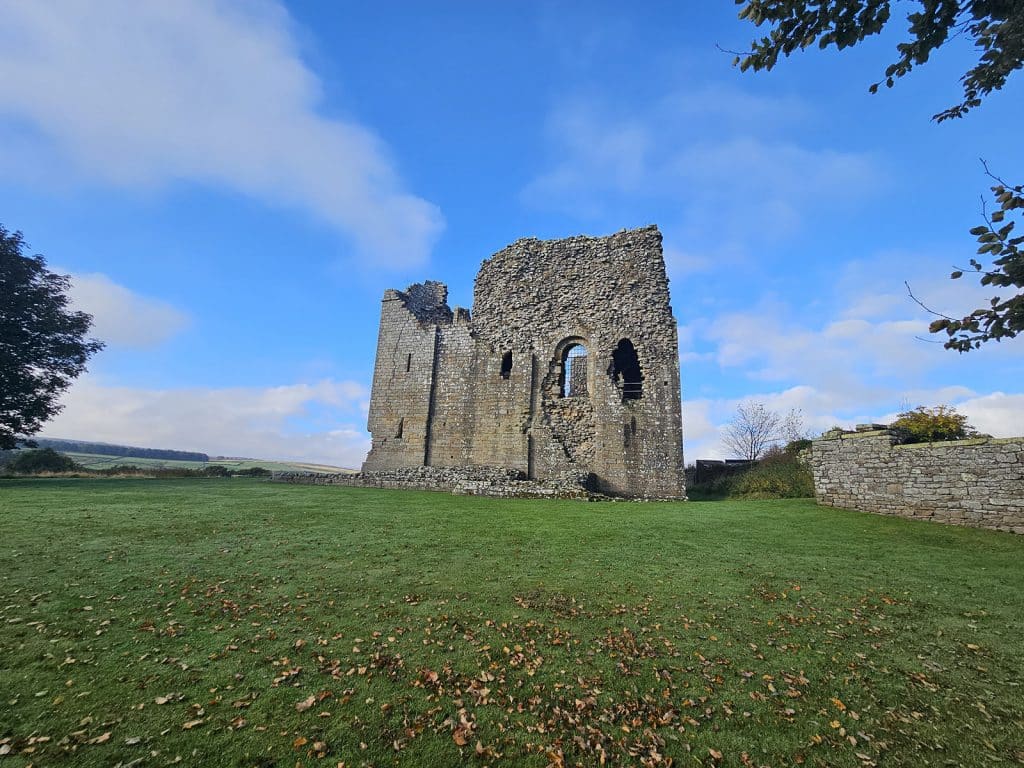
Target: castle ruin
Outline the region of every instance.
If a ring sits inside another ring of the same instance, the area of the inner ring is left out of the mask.
[[[544,241],[523,238],[483,262],[475,282],[472,312],[447,306],[447,286],[431,281],[384,293],[368,423],[373,445],[363,466],[363,477],[395,475],[430,468],[500,468],[537,484],[555,483],[569,475],[585,476],[591,491],[631,498],[685,498],[683,463],[677,325],[671,309],[660,231],[654,226],[603,236]]]

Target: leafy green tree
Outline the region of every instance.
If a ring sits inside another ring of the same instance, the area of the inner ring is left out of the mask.
[[[978,254],[992,263],[987,267],[973,257],[970,261],[971,268],[981,274],[980,281],[982,285],[1018,289],[1017,293],[1005,299],[999,296],[992,297],[988,307],[982,307],[959,319],[943,316],[931,323],[929,330],[933,333],[945,332],[949,338],[944,344],[946,348],[964,352],[980,347],[983,342],[1011,338],[1024,331],[1024,248],[1024,235],[1013,236],[1015,221],[1006,221],[1007,215],[1024,209],[1024,185],[1011,186],[994,176],[995,183],[992,190],[999,208],[989,215],[985,214],[985,224],[970,230],[979,242]],[[966,270],[958,269],[951,274],[952,279],[961,278]]]
[[[76,377],[84,371],[88,358],[105,346],[99,340],[86,338],[93,318],[86,313],[68,309],[70,278],[48,272],[44,257],[23,255],[25,245],[21,232],[10,233],[0,225],[0,449],[14,448],[20,440],[39,431],[46,421],[62,409],[58,399]]]
[[[875,93],[883,82],[888,88],[952,39],[960,37],[973,41],[979,60],[960,77],[963,90],[961,101],[932,116],[938,122],[962,117],[981,104],[984,98],[1003,87],[1012,73],[1024,67],[1024,3],[1019,0],[913,0],[900,6],[906,9],[907,37],[896,46],[897,58],[868,90]],[[894,0],[735,0],[741,6],[739,16],[757,26],[768,25],[768,34],[753,42],[750,52],[737,55],[734,63],[742,70],[772,70],[782,57],[810,47],[845,49],[881,32],[893,20]],[[931,333],[947,333],[946,348],[964,352],[980,347],[983,342],[1014,337],[1024,329],[1024,254],[1020,249],[1024,237],[1010,237],[1015,223],[1003,218],[1024,208],[1024,185],[1012,186],[993,176],[997,183],[992,189],[1000,209],[972,232],[980,242],[979,253],[992,259],[990,267],[972,259],[971,266],[981,274],[981,285],[1019,289],[1009,298],[993,297],[988,304],[959,319],[935,313],[941,318],[931,324]],[[959,279],[966,270],[956,270],[951,277]]]
[[[962,75],[963,97],[960,102],[932,116],[938,122],[964,116],[970,109],[980,106],[984,97],[1003,87],[1011,73],[1024,66],[1024,5],[1018,0],[915,0],[902,5],[907,8],[908,39],[897,44],[897,59],[885,69],[883,78],[869,87],[875,93],[881,84],[892,87],[897,79],[909,73],[914,66],[926,63],[934,52],[955,37],[971,38],[979,52],[978,62]],[[738,16],[760,26],[767,23],[771,28],[769,34],[754,42],[751,52],[737,56],[735,63],[743,70],[771,70],[782,56],[811,47],[844,49],[882,31],[892,19],[894,0],[735,0],[742,7]]]
[[[977,432],[967,421],[967,417],[956,412],[955,408],[949,406],[941,405],[931,408],[922,406],[900,413],[895,421],[890,425],[890,429],[896,433],[904,443],[932,442],[963,439],[976,436]]]

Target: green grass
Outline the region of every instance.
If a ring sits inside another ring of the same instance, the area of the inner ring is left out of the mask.
[[[1024,763],[1024,537],[819,508],[806,500],[644,504],[475,499],[441,494],[280,485],[243,480],[0,480],[0,753],[0,765],[201,766],[598,765],[603,751],[608,765],[677,765],[983,766]]]

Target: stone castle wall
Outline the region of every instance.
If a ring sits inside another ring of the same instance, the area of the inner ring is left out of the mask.
[[[984,438],[947,442],[898,445],[893,435],[885,429],[867,432],[830,434],[813,442],[811,462],[817,501],[821,504],[946,523],[1024,533],[1024,438],[997,439]]]
[[[547,481],[575,472],[594,476],[597,490],[612,495],[649,498],[685,498],[682,441],[677,325],[671,310],[660,233],[655,226],[604,236],[547,241],[524,238],[485,260],[475,282],[473,311],[448,309],[446,287],[434,281],[384,293],[369,419],[373,444],[363,468],[367,472],[428,467],[491,466],[521,471],[528,480]],[[586,348],[584,363],[567,367],[565,356],[578,343]]]

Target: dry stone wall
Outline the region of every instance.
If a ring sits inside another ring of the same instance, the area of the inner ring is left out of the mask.
[[[948,442],[899,445],[888,429],[854,433],[832,433],[813,442],[810,460],[818,503],[864,511],[946,523],[1024,533],[1024,438],[999,439],[985,438]]]
[[[528,479],[522,472],[506,468],[474,466],[464,467],[439,467],[422,466],[412,468],[387,470],[376,472],[355,472],[331,474],[303,472],[276,472],[271,476],[273,481],[292,484],[382,488],[389,489],[445,491],[458,495],[474,495],[507,498],[552,498],[598,500],[604,497],[593,491],[593,478],[588,475],[570,472],[543,482]]]
[[[643,498],[685,498],[677,330],[671,309],[660,232],[654,226],[601,237],[576,237],[560,240],[521,239],[484,261],[475,283],[473,311],[447,308],[447,289],[436,281],[385,292],[368,422],[374,443],[362,470],[376,472],[427,467],[498,466],[521,472],[531,481],[554,482],[567,475],[593,475],[597,490],[607,494]],[[577,366],[567,363],[569,349],[582,344],[585,356]]]

